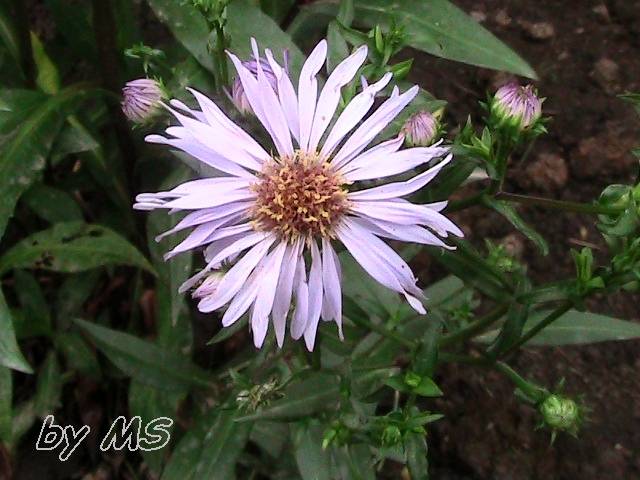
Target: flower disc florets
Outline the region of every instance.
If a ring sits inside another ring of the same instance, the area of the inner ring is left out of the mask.
[[[294,240],[301,236],[309,238],[318,236],[329,237],[333,235],[333,228],[348,208],[347,190],[343,188],[344,181],[341,176],[334,171],[329,164],[315,154],[307,153],[297,150],[292,157],[273,159],[265,164],[259,176],[260,180],[251,187],[257,194],[254,210],[254,221],[257,229],[277,232],[283,239]]]

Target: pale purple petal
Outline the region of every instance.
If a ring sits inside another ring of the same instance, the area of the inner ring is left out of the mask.
[[[309,294],[306,274],[306,270],[304,257],[301,253],[297,263],[294,281],[295,293],[295,300],[296,304],[290,329],[292,338],[297,341],[304,333],[309,319]]]
[[[250,320],[254,337],[254,344],[257,348],[261,347],[268,329],[269,319],[272,310],[279,278],[281,272],[282,262],[287,245],[287,242],[281,242],[272,252],[269,256],[263,272],[253,272],[256,276],[256,282],[260,285],[252,311]]]
[[[300,143],[300,130],[298,108],[298,99],[293,85],[287,73],[275,60],[271,51],[266,48],[265,54],[270,65],[276,77],[278,89],[278,95],[281,107],[287,121],[291,133],[298,143]]]
[[[299,240],[294,243],[287,246],[283,262],[281,273],[276,290],[276,294],[273,306],[272,317],[277,343],[280,348],[283,345],[286,327],[286,319],[290,309],[293,289],[294,277],[297,269],[298,261],[301,256],[302,241]]]
[[[332,119],[340,99],[342,87],[350,83],[365,60],[367,56],[368,49],[366,45],[362,45],[355,52],[340,63],[333,71],[327,80],[320,94],[314,116],[312,128],[308,148],[309,151],[316,151],[319,142],[328,125]]]
[[[309,294],[308,307],[308,316],[307,325],[304,334],[305,343],[309,351],[313,350],[315,342],[316,333],[322,309],[323,301],[323,290],[322,259],[315,241],[311,241],[311,252],[312,262],[308,285]]]
[[[435,209],[427,205],[418,205],[407,202],[393,201],[358,201],[352,203],[352,210],[354,213],[377,219],[388,221],[399,224],[406,225],[425,225],[432,229],[441,236],[446,237],[450,232],[459,237],[464,237],[463,232],[452,222],[443,215],[435,210],[444,208],[445,202],[439,202],[434,205]]]
[[[343,174],[346,180],[353,182],[363,180],[382,178],[399,174],[415,168],[443,155],[447,153],[448,149],[444,147],[416,147],[398,151],[388,156],[369,156],[366,161],[358,160],[352,161],[348,166],[348,171]]]
[[[179,254],[212,242],[212,241],[245,232],[249,230],[246,225],[251,224],[245,224],[240,226],[232,225],[242,219],[244,214],[235,214],[213,220],[198,226],[178,245],[164,255],[164,259],[167,260]],[[221,228],[229,225],[231,226],[225,228]]]
[[[205,313],[213,311],[221,307],[231,300],[243,286],[251,273],[257,265],[266,255],[270,246],[275,242],[274,238],[269,238],[253,246],[224,276],[220,282],[215,292],[201,300],[197,306],[200,311]]]
[[[355,131],[338,152],[335,156],[332,161],[336,168],[358,155],[416,96],[419,90],[419,86],[415,86],[410,89],[401,95],[393,96],[386,101],[368,118]]]
[[[322,67],[325,61],[327,52],[327,42],[323,39],[314,49],[304,64],[301,71],[298,86],[298,106],[299,118],[300,138],[299,145],[301,150],[307,151],[316,108],[317,96],[317,83],[316,76]]]
[[[258,74],[257,78],[249,71],[235,55],[228,53],[228,55],[232,61],[240,78],[246,96],[256,116],[270,135],[278,151],[281,156],[289,155],[293,153],[293,148],[288,127],[279,103],[272,88],[261,69],[260,62],[258,62]]]
[[[235,202],[221,206],[193,211],[188,214],[171,229],[155,237],[155,240],[158,242],[167,236],[178,232],[184,229],[188,228],[220,218],[240,213],[246,215],[253,202]]]
[[[352,99],[338,118],[322,147],[321,152],[322,157],[327,158],[331,155],[336,147],[343,139],[362,119],[368,112],[373,105],[376,94],[384,88],[392,78],[392,74],[388,72],[376,83],[366,87],[363,91]]]
[[[434,178],[440,171],[444,167],[453,159],[452,155],[449,155],[441,162],[422,173],[407,181],[392,183],[354,192],[349,193],[348,196],[351,200],[382,200],[405,196],[410,194],[422,188]]]
[[[194,95],[207,121],[212,127],[221,129],[231,138],[236,138],[240,146],[257,159],[263,161],[268,160],[270,156],[253,138],[226,116],[214,102],[207,97],[196,90],[189,88],[188,90]]]
[[[144,138],[148,143],[164,144],[175,148],[181,150],[200,161],[222,172],[229,174],[247,178],[255,178],[255,176],[236,163],[231,161],[192,138],[188,139],[182,138],[167,138],[160,135],[150,135]]]
[[[330,242],[327,238],[322,238],[322,271],[324,294],[324,300],[327,306],[326,311],[327,315],[322,318],[328,321],[332,320],[336,322],[340,338],[343,339],[342,326],[342,300],[340,278],[341,274],[339,273],[340,265],[336,261],[336,256]]]

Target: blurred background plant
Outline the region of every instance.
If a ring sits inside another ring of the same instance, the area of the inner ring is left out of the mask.
[[[328,72],[360,44],[369,45],[369,62],[359,73],[370,82],[390,70],[404,90],[413,67],[412,51],[535,79],[535,72],[522,58],[448,0],[424,2],[372,0],[297,2],[293,0],[115,0],[27,2],[12,0],[0,4],[0,272],[2,279],[0,301],[0,476],[25,471],[43,417],[55,413],[58,423],[91,426],[93,433],[70,461],[37,478],[161,478],[166,480],[196,478],[428,478],[428,430],[441,418],[433,399],[447,395],[438,385],[439,368],[452,363],[493,370],[513,383],[515,396],[529,406],[553,437],[562,432],[578,435],[588,407],[558,390],[528,380],[507,365],[522,346],[574,344],[640,338],[639,324],[585,311],[591,296],[637,291],[640,279],[639,185],[609,185],[596,201],[585,203],[512,193],[504,186],[510,165],[527,155],[535,139],[551,128],[535,88],[508,84],[485,102],[486,115],[447,131],[441,119],[446,103],[424,90],[384,135],[406,131],[412,144],[428,144],[441,137],[452,144],[456,158],[430,187],[414,195],[419,202],[444,200],[473,184],[473,193],[457,196],[446,211],[461,212],[474,207],[499,214],[545,256],[550,251],[546,239],[519,214],[518,205],[592,215],[609,249],[595,256],[590,246],[564,253],[574,259],[576,275],[546,283],[535,282],[510,249],[479,238],[457,242],[457,251],[409,248],[403,255],[418,265],[428,255],[438,264],[436,277],[425,277],[428,317],[417,317],[399,298],[374,282],[343,252],[345,341],[340,343],[332,329],[319,328],[319,345],[313,355],[289,340],[280,351],[271,335],[260,352],[253,348],[244,321],[221,331],[216,315],[202,316],[177,288],[202,261],[187,254],[165,263],[161,258],[171,241],[153,239],[177,222],[165,214],[140,215],[131,209],[134,193],[170,187],[193,176],[217,175],[191,159],[143,143],[144,134],[165,127],[169,120],[157,103],[164,97],[190,102],[186,86],[208,93],[245,128],[257,132],[252,115],[234,109],[233,80],[225,53],[227,48],[250,61],[250,36],[275,52],[288,51],[289,69],[297,77],[307,50],[321,37],[329,39]],[[159,451],[127,453],[101,452],[97,444],[117,415],[174,418],[171,443]],[[34,23],[31,8],[42,7],[53,29]],[[343,90],[342,107],[352,98],[361,84],[357,80]],[[640,96],[628,93],[624,98],[640,109]]]

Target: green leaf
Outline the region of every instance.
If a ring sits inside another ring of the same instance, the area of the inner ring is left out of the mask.
[[[89,335],[96,345],[111,361],[126,374],[143,383],[157,388],[171,390],[181,390],[194,385],[206,387],[211,387],[211,379],[208,373],[191,363],[189,359],[152,343],[140,339],[132,335],[114,330],[79,319],[73,321]]]
[[[71,273],[78,272],[106,265],[129,265],[138,267],[153,273],[153,269],[145,257],[132,245],[124,238],[106,227],[78,222],[59,223],[48,229],[34,234],[20,241],[0,258],[0,274],[15,268],[33,268]]]
[[[235,422],[237,412],[223,409],[212,409],[194,422],[194,426],[183,438],[177,446],[162,476],[162,480],[198,480],[202,479],[221,480],[230,480],[235,478],[235,464],[239,455],[243,450],[249,437],[251,425]]]
[[[34,402],[34,412],[39,416],[45,416],[49,414],[53,414],[61,405],[62,382],[62,378],[59,366],[56,357],[55,351],[50,351],[45,360],[38,374],[38,377]]]
[[[102,273],[98,270],[91,270],[67,276],[62,283],[57,289],[57,295],[55,303],[55,313],[58,325],[67,328],[71,323],[71,319],[75,317],[81,316],[83,306],[95,288]]]
[[[0,367],[0,442],[7,442],[11,440],[12,426],[12,404],[13,390],[12,373],[10,369],[4,367]]]
[[[62,124],[62,115],[68,104],[87,93],[83,87],[73,86],[61,91],[58,95],[49,97],[38,105],[19,125],[0,146],[0,178],[13,180],[0,182],[0,239],[3,235],[8,221],[13,212],[17,201],[23,192],[27,190],[38,174],[44,167],[52,144]]]
[[[450,275],[432,284],[423,291],[426,298],[425,308],[429,309],[446,307],[447,308],[458,306],[462,296],[461,293],[465,287],[463,282],[457,277],[453,275]]]
[[[232,39],[231,51],[242,59],[248,59],[252,55],[250,41],[251,37],[255,38],[260,48],[270,48],[277,60],[281,62],[283,50],[288,50],[290,63],[289,67],[293,77],[297,78],[304,61],[304,56],[300,50],[293,42],[290,36],[279,28],[273,19],[267,15],[247,0],[234,0],[227,8],[227,18],[226,31]]]
[[[437,56],[478,66],[507,71],[533,79],[537,78],[533,69],[512,50],[460,9],[446,0],[434,0],[419,2],[411,0],[358,0],[356,4],[356,19],[370,27],[379,24],[388,25],[394,20],[403,27],[410,46]]]
[[[483,202],[488,206],[492,208],[503,216],[519,231],[535,244],[544,256],[548,255],[549,251],[548,244],[540,234],[523,220],[512,205],[508,202],[497,200],[488,196],[483,197]]]
[[[416,387],[411,390],[418,395],[426,397],[435,397],[442,396],[443,392],[431,378],[427,377],[422,377],[420,384]]]
[[[506,279],[503,274],[487,263],[473,247],[465,241],[456,241],[457,250],[453,251],[431,248],[427,249],[433,254],[433,258],[443,265],[449,272],[458,277],[468,285],[477,289],[491,298],[498,300],[502,300],[510,294],[513,288]]]
[[[522,304],[514,301],[509,308],[506,319],[494,344],[489,351],[489,355],[495,357],[499,355],[521,337],[523,329],[529,313],[530,303]]]
[[[60,86],[60,80],[57,68],[56,67],[47,54],[44,46],[35,33],[31,32],[31,41],[34,61],[37,70],[36,85],[44,92],[52,95],[58,93]]]
[[[405,453],[407,458],[407,464],[412,480],[429,480],[428,463],[427,455],[428,451],[427,444],[423,435],[416,433],[411,433],[404,440]]]
[[[151,212],[148,218],[147,225],[148,245],[154,267],[158,275],[156,281],[156,320],[158,332],[158,343],[178,351],[191,346],[191,324],[188,314],[185,296],[178,291],[181,284],[192,274],[193,252],[186,252],[168,262],[164,261],[163,255],[186,237],[186,232],[182,232],[156,243],[155,239],[158,235],[174,227],[178,220],[175,215],[169,215],[164,211]],[[187,167],[182,167],[175,170],[162,185],[159,190],[169,190],[175,186],[191,178],[191,173]]]
[[[208,49],[208,39],[210,32],[205,19],[197,9],[190,2],[186,2],[173,0],[147,0],[150,6],[159,20],[167,26],[175,37],[196,59],[201,65],[211,72],[215,71],[213,57]]]
[[[350,51],[347,43],[342,34],[339,26],[336,21],[332,21],[328,26],[327,35],[328,50],[327,55],[327,68],[330,73],[337,65],[349,55]]]
[[[626,340],[640,338],[640,323],[627,321],[589,312],[580,312],[576,310],[570,310],[552,323],[530,340],[526,345],[543,346],[554,346],[584,344],[618,340]],[[531,315],[524,326],[523,333],[525,333],[545,318],[552,311],[548,310],[540,310]],[[497,331],[491,331],[476,339],[482,342],[491,342],[497,335]]]
[[[82,211],[76,202],[70,194],[62,190],[42,184],[36,184],[27,191],[20,200],[26,205],[38,216],[49,223],[54,224],[59,222],[76,221],[81,221],[83,217]]]
[[[20,322],[14,317],[14,323],[17,335],[21,339],[34,336],[47,335],[51,334],[51,316],[48,305],[39,284],[33,275],[29,272],[17,270],[14,275],[15,287],[16,295],[22,308],[22,321]]]
[[[323,426],[317,421],[312,420],[308,422],[298,424],[292,427],[292,439],[295,456],[299,471],[303,480],[331,480],[330,469],[331,464],[329,452],[322,449],[323,435]]]
[[[94,350],[90,348],[85,339],[79,334],[75,332],[58,333],[54,337],[54,343],[57,349],[65,356],[67,367],[84,375],[92,377],[96,379],[100,377],[101,373],[100,367]]]
[[[282,22],[287,16],[296,2],[293,0],[260,0],[260,5],[262,10],[274,20],[278,24]]]
[[[142,425],[146,425],[153,420],[162,417],[175,418],[179,402],[185,397],[186,391],[169,392],[133,381],[129,388],[129,407],[130,415],[135,416],[140,416],[142,421]],[[170,449],[171,441],[160,450],[142,451],[143,458],[152,473],[157,477],[161,471],[167,453]],[[172,432],[175,426],[175,421],[169,431]]]
[[[250,436],[250,440],[256,444],[273,458],[279,458],[282,453],[287,441],[289,434],[289,428],[287,424],[283,423],[266,421],[262,422],[256,422],[253,426]]]
[[[21,48],[19,35],[13,23],[12,15],[10,14],[8,2],[0,4],[0,38],[10,54],[15,60],[17,65],[21,65]]]
[[[20,351],[16,340],[12,317],[2,292],[0,292],[0,365],[12,369],[27,373],[33,373],[32,369]]]
[[[275,401],[265,408],[255,413],[238,418],[241,422],[260,420],[294,420],[320,411],[329,410],[335,407],[339,400],[339,385],[338,378],[334,375],[323,372],[312,372],[299,380],[292,381],[286,388],[282,399]]]

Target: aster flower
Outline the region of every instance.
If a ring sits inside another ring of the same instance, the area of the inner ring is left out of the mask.
[[[361,47],[335,68],[321,89],[316,78],[326,59],[327,43],[323,40],[316,46],[302,68],[296,91],[287,73],[266,49],[265,56],[278,85],[275,89],[258,61],[255,76],[237,57],[229,52],[252,110],[273,141],[275,150],[271,153],[227,117],[213,101],[192,89],[201,110],[193,110],[175,99],[169,108],[180,124],[166,129],[167,136],[151,135],[146,140],[179,149],[222,172],[223,176],[188,181],[167,192],[139,194],[134,208],[144,210],[165,209],[189,212],[175,227],[161,236],[193,227],[187,238],[166,254],[166,258],[203,246],[207,266],[180,287],[186,292],[214,272],[224,273],[196,291],[200,312],[213,312],[228,304],[221,323],[227,328],[248,311],[255,347],[262,345],[271,321],[278,345],[283,344],[290,309],[289,331],[294,340],[303,337],[309,351],[313,349],[319,320],[334,321],[342,338],[341,268],[333,243],[341,242],[356,260],[379,283],[404,296],[415,310],[424,315],[423,296],[407,263],[384,242],[382,238],[448,247],[440,238],[451,234],[462,236],[461,230],[440,213],[448,202],[415,205],[402,198],[425,186],[451,159],[447,148],[439,146],[402,149],[403,135],[367,148],[370,143],[418,93],[417,85],[402,94],[395,87],[390,97],[365,119],[374,104],[374,97],[392,80],[390,72],[358,93],[329,128],[339,103],[341,88],[350,83],[368,56],[366,46]],[[413,178],[359,190],[356,181],[390,178],[446,155],[446,159]],[[260,58],[257,43],[252,39],[254,58]]]
[[[490,104],[490,112],[492,117],[497,125],[504,125],[513,127],[520,131],[531,127],[540,119],[542,112],[542,100],[537,95],[536,91],[532,85],[522,86],[512,81],[498,89]]]
[[[122,110],[126,117],[133,122],[138,123],[144,123],[154,116],[158,111],[161,105],[161,101],[165,98],[164,90],[156,80],[144,78],[131,81],[126,84],[122,91],[123,99],[121,103]]]
[[[437,117],[429,111],[419,111],[410,117],[405,123],[401,131],[405,138],[405,142],[407,146],[428,146],[434,143],[438,138],[440,126]]]

